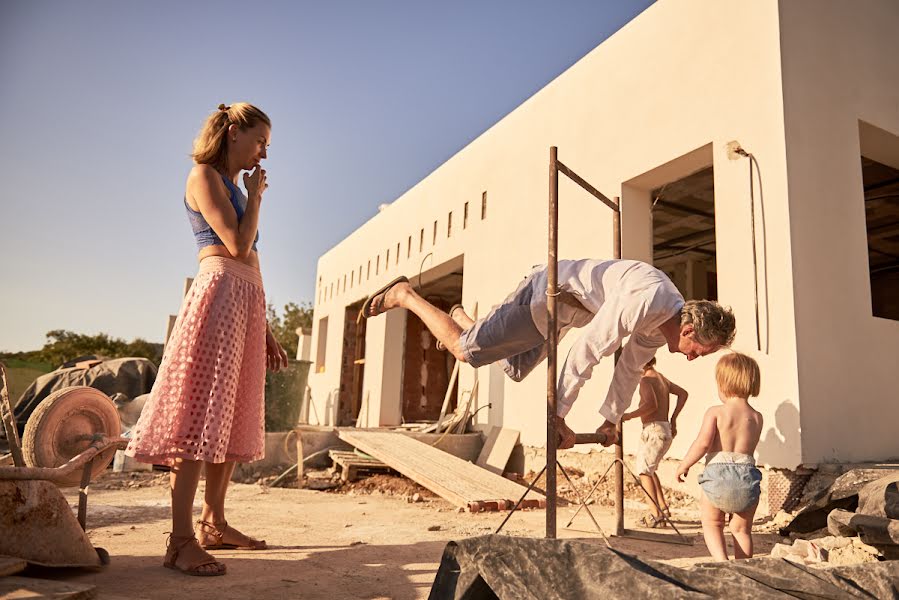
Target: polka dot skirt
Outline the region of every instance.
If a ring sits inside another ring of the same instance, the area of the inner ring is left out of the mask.
[[[161,366],[150,396],[133,431],[126,453],[142,462],[171,465],[176,457],[218,463],[229,461],[252,462],[264,456],[264,401],[266,320],[264,291],[260,271],[231,259],[209,256],[201,261],[199,272],[185,298],[165,350]]]

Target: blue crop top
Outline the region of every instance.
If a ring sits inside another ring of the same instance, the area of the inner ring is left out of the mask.
[[[225,245],[200,212],[193,210],[184,198],[184,203],[199,251],[208,245]],[[229,191],[229,199],[236,212],[238,223],[242,220],[248,200],[241,190],[229,179],[222,175],[223,180]],[[251,249],[256,250],[259,236],[258,230]]]

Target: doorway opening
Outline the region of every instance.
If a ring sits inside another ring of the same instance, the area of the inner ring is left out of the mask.
[[[448,412],[452,412],[456,406],[458,395],[458,377],[450,387],[450,381],[456,360],[451,353],[437,348],[436,339],[417,316],[410,312],[407,317],[403,367],[403,377],[401,397],[402,419],[405,423],[421,421],[437,421],[448,389],[450,389]],[[463,268],[463,257],[459,256],[433,269],[423,272],[419,284],[423,297],[439,309],[448,311],[453,305],[462,302]]]
[[[666,273],[687,300],[696,299],[718,300],[714,197],[714,168],[709,166],[691,174],[656,187],[651,192],[653,265]]]

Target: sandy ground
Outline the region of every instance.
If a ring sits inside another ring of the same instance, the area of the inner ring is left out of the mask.
[[[256,484],[232,484],[228,498],[229,522],[250,534],[268,540],[269,550],[252,552],[220,551],[215,555],[229,567],[227,576],[214,578],[188,577],[161,566],[167,532],[170,528],[168,491],[163,474],[106,474],[92,485],[88,510],[88,532],[93,545],[104,548],[111,554],[111,564],[101,570],[29,570],[30,575],[96,585],[102,598],[203,598],[404,599],[427,598],[446,542],[494,532],[506,513],[460,513],[444,500],[425,493],[419,502],[409,502],[404,489],[398,497],[373,493],[361,486],[342,494],[298,489],[269,488]],[[688,546],[612,537],[612,546],[627,553],[684,566],[708,559],[694,507],[674,508],[674,522],[695,544]],[[508,535],[542,537],[546,528],[544,510],[516,512],[503,530]],[[559,536],[604,544],[585,512],[578,516],[571,530],[564,528],[574,511],[573,507],[559,507]],[[614,515],[610,507],[594,505],[590,507],[606,532],[613,531]],[[755,536],[757,554],[766,554],[780,538],[771,532]],[[629,499],[625,525],[634,528],[640,513],[639,504]],[[71,504],[77,505],[77,491],[65,492]],[[401,479],[391,492],[414,483]],[[670,529],[654,530],[673,535]]]

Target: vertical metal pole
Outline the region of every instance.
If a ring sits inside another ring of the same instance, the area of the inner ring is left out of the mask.
[[[623,429],[620,422],[617,427],[618,441],[615,446],[615,455],[617,460],[615,464],[614,474],[615,492],[615,509],[616,525],[615,534],[621,536],[624,532],[624,486],[623,463]],[[613,198],[617,208],[613,214],[613,255],[614,259],[620,259],[622,254],[621,237],[621,200],[617,196]],[[619,348],[615,354],[614,360],[616,367],[622,350]]]
[[[547,323],[548,333],[546,342],[547,346],[547,426],[546,449],[546,539],[556,539],[556,512],[557,490],[556,482],[557,440],[554,422],[557,411],[557,343],[558,339],[556,304],[557,283],[558,217],[558,186],[557,147],[551,146],[550,151],[548,237],[547,286],[547,304],[548,318]]]
[[[78,507],[77,518],[82,530],[86,530],[86,518],[87,504],[90,481],[92,473],[92,466],[94,458],[86,462],[83,468],[81,482],[79,492],[79,503]]]

